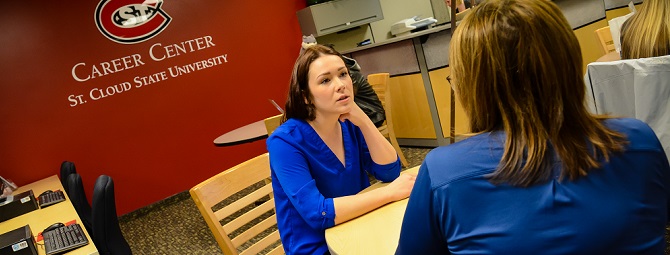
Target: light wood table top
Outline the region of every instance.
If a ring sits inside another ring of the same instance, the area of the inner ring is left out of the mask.
[[[245,143],[251,142],[266,138],[268,137],[268,133],[263,119],[259,121],[243,126],[231,131],[221,135],[214,140],[214,144],[221,147],[226,146],[230,146]]]
[[[33,236],[36,237],[40,232],[54,223],[60,222],[66,223],[76,219],[76,223],[82,224],[82,229],[89,241],[87,245],[62,254],[99,254],[89,234],[83,226],[82,222],[66,193],[64,193],[66,197],[65,201],[49,206],[45,208],[32,211],[0,223],[0,233],[4,233],[26,225],[30,226]],[[36,197],[43,192],[47,190],[64,190],[59,178],[55,175],[49,177],[24,186],[20,186],[13,194],[18,194],[32,189],[33,193]],[[37,246],[38,254],[45,254],[45,250],[43,241],[39,241]]]
[[[404,199],[386,205],[359,217],[344,223],[335,226],[326,230],[325,235],[327,244],[331,254],[352,255],[360,254],[363,255],[375,255],[394,254],[398,244],[402,222],[407,205],[409,199]],[[365,192],[388,185],[388,183],[377,183],[360,192]],[[402,173],[418,173],[419,166],[418,166],[406,170]]]

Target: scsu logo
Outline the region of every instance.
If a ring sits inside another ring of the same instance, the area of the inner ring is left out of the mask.
[[[161,9],[164,0],[101,0],[96,9],[95,16],[96,24],[101,33],[106,37],[113,41],[124,44],[132,44],[145,41],[157,35],[165,29],[171,21],[171,17]]]

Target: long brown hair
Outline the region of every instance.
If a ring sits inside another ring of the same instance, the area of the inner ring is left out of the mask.
[[[625,140],[622,135],[605,127],[598,118],[587,112],[585,105],[585,85],[583,80],[582,58],[579,44],[570,26],[558,7],[553,2],[542,0],[492,0],[483,3],[474,8],[455,31],[450,47],[450,63],[454,88],[470,120],[471,131],[475,133],[491,132],[501,130],[506,133],[503,156],[496,171],[490,175],[490,180],[495,183],[505,182],[518,186],[529,186],[549,179],[552,158],[555,154],[561,160],[563,168],[562,177],[573,179],[586,175],[589,170],[600,166],[599,159],[609,160],[610,152],[622,150]]]
[[[627,20],[622,27],[621,36],[621,55],[622,59],[629,59],[655,57],[659,56],[670,55],[670,0],[645,0],[638,11]]]
[[[310,121],[315,119],[316,115],[316,109],[312,101],[313,100],[308,81],[309,75],[309,67],[315,60],[324,55],[334,55],[342,58],[341,54],[333,49],[332,48],[316,44],[302,51],[295,63],[290,80],[288,93],[285,108],[285,113],[282,118],[282,123],[291,118],[293,118]],[[349,71],[349,67],[347,65],[347,71]]]

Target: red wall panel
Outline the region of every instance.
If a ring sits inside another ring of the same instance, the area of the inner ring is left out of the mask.
[[[0,174],[21,185],[58,173],[62,160],[73,161],[82,177],[90,199],[95,179],[101,174],[111,175],[115,182],[118,214],[123,214],[186,190],[215,174],[265,151],[265,140],[231,147],[215,147],[211,141],[221,134],[278,112],[267,100],[272,99],[283,105],[291,69],[299,50],[301,35],[295,12],[305,6],[304,1],[199,0],[195,1],[165,1],[161,7],[172,19],[168,26],[158,35],[144,42],[133,44],[121,44],[106,38],[95,25],[96,1],[55,2],[51,1],[0,1],[0,115],[0,163]],[[143,64],[79,82],[73,78],[73,66],[82,63],[74,70],[78,77],[86,77],[94,65],[101,70],[100,63],[134,55],[139,56]],[[203,37],[211,38],[213,46],[158,61],[152,59],[150,53],[153,44],[155,55],[165,54],[163,47]],[[171,75],[170,70],[221,55],[227,55],[227,63],[175,76]],[[95,100],[101,94],[95,90],[126,83],[132,86],[128,90]],[[165,71],[167,79],[139,87],[135,80]]]

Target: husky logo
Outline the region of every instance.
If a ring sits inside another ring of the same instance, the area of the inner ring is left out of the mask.
[[[96,9],[95,18],[97,27],[103,35],[113,41],[124,44],[132,44],[145,41],[157,35],[167,27],[171,20],[170,16],[165,13],[161,8],[164,0],[101,0]]]

